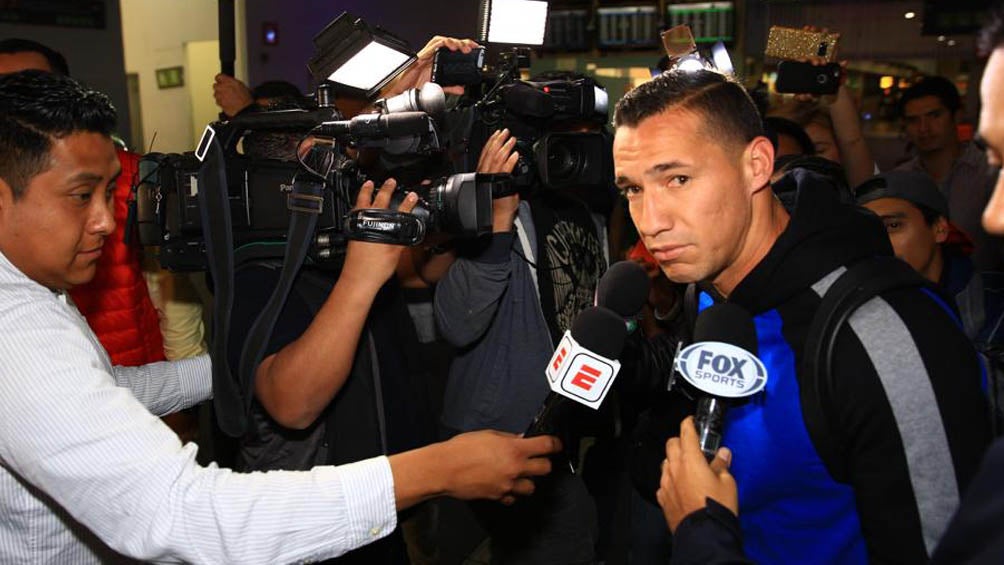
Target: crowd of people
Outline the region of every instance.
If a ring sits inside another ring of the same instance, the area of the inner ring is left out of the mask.
[[[194,412],[210,408],[213,362],[206,350],[202,308],[180,305],[188,280],[150,266],[150,253],[130,239],[128,217],[140,156],[124,149],[115,135],[116,112],[107,97],[73,80],[65,56],[24,38],[0,42],[0,561],[62,563],[141,561],[234,562],[438,563],[452,528],[438,501],[445,496],[470,501],[462,510],[487,535],[491,563],[988,563],[1001,561],[1001,443],[1004,389],[1004,187],[999,179],[1004,137],[1004,10],[983,31],[984,73],[977,139],[959,138],[961,96],[951,80],[925,76],[903,92],[897,108],[913,154],[894,169],[880,171],[869,151],[853,97],[845,85],[824,100],[803,96],[767,108],[734,77],[712,69],[671,68],[624,95],[611,114],[549,124],[550,131],[609,133],[614,173],[608,189],[528,188],[493,201],[491,233],[472,241],[435,236],[412,248],[350,239],[339,262],[301,266],[243,394],[253,399],[244,436],[223,440],[208,417],[197,427]],[[653,284],[624,352],[615,390],[599,410],[570,408],[556,435],[521,437],[550,391],[543,369],[576,316],[594,303],[603,273],[620,258],[641,263]],[[710,461],[700,450],[692,398],[671,385],[675,353],[693,338],[694,317],[724,301],[751,315],[768,378],[763,391],[731,406],[724,418],[723,446]],[[229,328],[226,364],[236,370],[260,312],[283,279],[281,258],[237,264]],[[252,89],[233,77],[218,75],[213,92],[224,117],[312,105],[295,85],[269,80]],[[500,126],[477,148],[476,173],[515,174],[524,158],[519,132]],[[389,96],[428,83],[434,54],[441,48],[469,53],[475,42],[436,36],[380,95]],[[358,189],[353,207],[411,212],[420,198],[377,172]],[[304,158],[302,134],[253,132],[241,144],[247,157],[295,162]],[[341,91],[335,101],[345,118],[370,110],[370,101]],[[538,80],[579,80],[600,88],[589,76],[553,73]]]

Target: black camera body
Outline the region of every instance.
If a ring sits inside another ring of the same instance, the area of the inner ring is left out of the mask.
[[[481,90],[451,115],[451,152],[455,170],[474,170],[484,144],[495,131],[507,128],[517,139],[516,148],[520,156],[512,175],[515,188],[520,192],[574,188],[582,190],[609,190],[613,183],[612,138],[603,128],[608,116],[608,95],[591,79],[583,77],[572,80],[525,81],[518,79],[518,69],[528,61],[518,52],[503,53],[500,70],[482,72],[482,83],[468,89]]]
[[[146,246],[159,246],[159,261],[164,268],[174,271],[201,271],[207,268],[204,228],[200,209],[198,176],[201,164],[192,151],[184,154],[167,154],[153,153],[143,156],[139,163],[139,182],[136,188],[136,221],[140,244]],[[282,257],[289,221],[288,197],[295,179],[301,168],[298,164],[279,160],[253,159],[240,155],[232,155],[226,162],[235,262],[240,263],[253,258]],[[344,235],[340,233],[341,219],[350,211],[349,198],[355,181],[343,175],[333,177],[329,198],[325,198],[318,219],[318,238],[311,250],[311,258],[320,264],[333,257],[332,251],[344,243]]]
[[[240,116],[228,123],[213,124],[206,131],[223,147],[217,170],[208,170],[198,158],[212,142],[205,136],[196,153],[145,155],[140,162],[139,181],[135,188],[136,220],[141,244],[160,247],[160,264],[172,271],[200,271],[208,268],[201,182],[224,177],[235,264],[258,259],[284,257],[292,213],[305,210],[318,217],[308,248],[308,258],[318,265],[339,260],[349,239],[415,246],[429,233],[445,232],[454,236],[467,237],[489,233],[492,225],[492,195],[508,190],[508,177],[488,175],[454,175],[431,184],[398,189],[395,200],[398,204],[409,190],[417,193],[421,199],[410,215],[392,210],[352,211],[353,205],[366,175],[344,151],[345,147],[372,148],[395,154],[427,154],[440,150],[433,120],[423,112],[357,116],[351,120],[338,120],[334,110],[261,112]],[[329,143],[317,143],[299,162],[247,157],[236,152],[237,141],[252,131],[296,133],[303,138],[312,132],[329,137]],[[295,194],[297,182],[321,186],[317,196]]]

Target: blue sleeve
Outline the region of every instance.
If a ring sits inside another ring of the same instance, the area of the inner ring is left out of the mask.
[[[732,512],[712,499],[708,498],[705,507],[686,516],[680,523],[674,535],[671,565],[748,565],[754,563],[744,556],[739,520]]]
[[[437,285],[434,302],[434,309],[439,330],[447,341],[457,347],[464,347],[480,339],[488,329],[495,317],[501,300],[509,286],[512,269],[512,259],[513,233],[492,234],[490,243],[480,253],[470,258],[458,258],[450,268],[444,278]]]

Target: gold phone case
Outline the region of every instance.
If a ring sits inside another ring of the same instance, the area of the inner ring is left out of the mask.
[[[769,30],[765,55],[786,60],[800,60],[815,56],[822,56],[829,62],[836,62],[837,46],[839,35],[833,33],[815,32],[779,26],[772,26]]]
[[[696,49],[696,44],[689,25],[684,24],[680,24],[660,33],[660,35],[665,52],[670,59],[674,59],[682,57],[694,52]]]

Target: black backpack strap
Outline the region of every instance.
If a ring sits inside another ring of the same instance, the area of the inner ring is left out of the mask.
[[[833,356],[839,331],[857,309],[873,298],[893,290],[905,288],[927,288],[939,294],[939,290],[905,263],[891,256],[876,256],[856,263],[839,276],[823,294],[821,302],[809,326],[803,352],[802,367],[804,378],[800,380],[800,394],[806,426],[818,453],[835,480],[848,483],[849,477],[844,450],[838,431],[831,428],[830,406],[826,398],[827,391],[834,389]]]
[[[323,209],[324,183],[296,179],[287,200],[290,212],[290,222],[287,234],[284,258],[278,284],[261,312],[252,325],[241,351],[238,378],[244,395],[242,407],[245,414],[250,413],[255,373],[263,358],[276,323],[311,246],[318,218]]]

